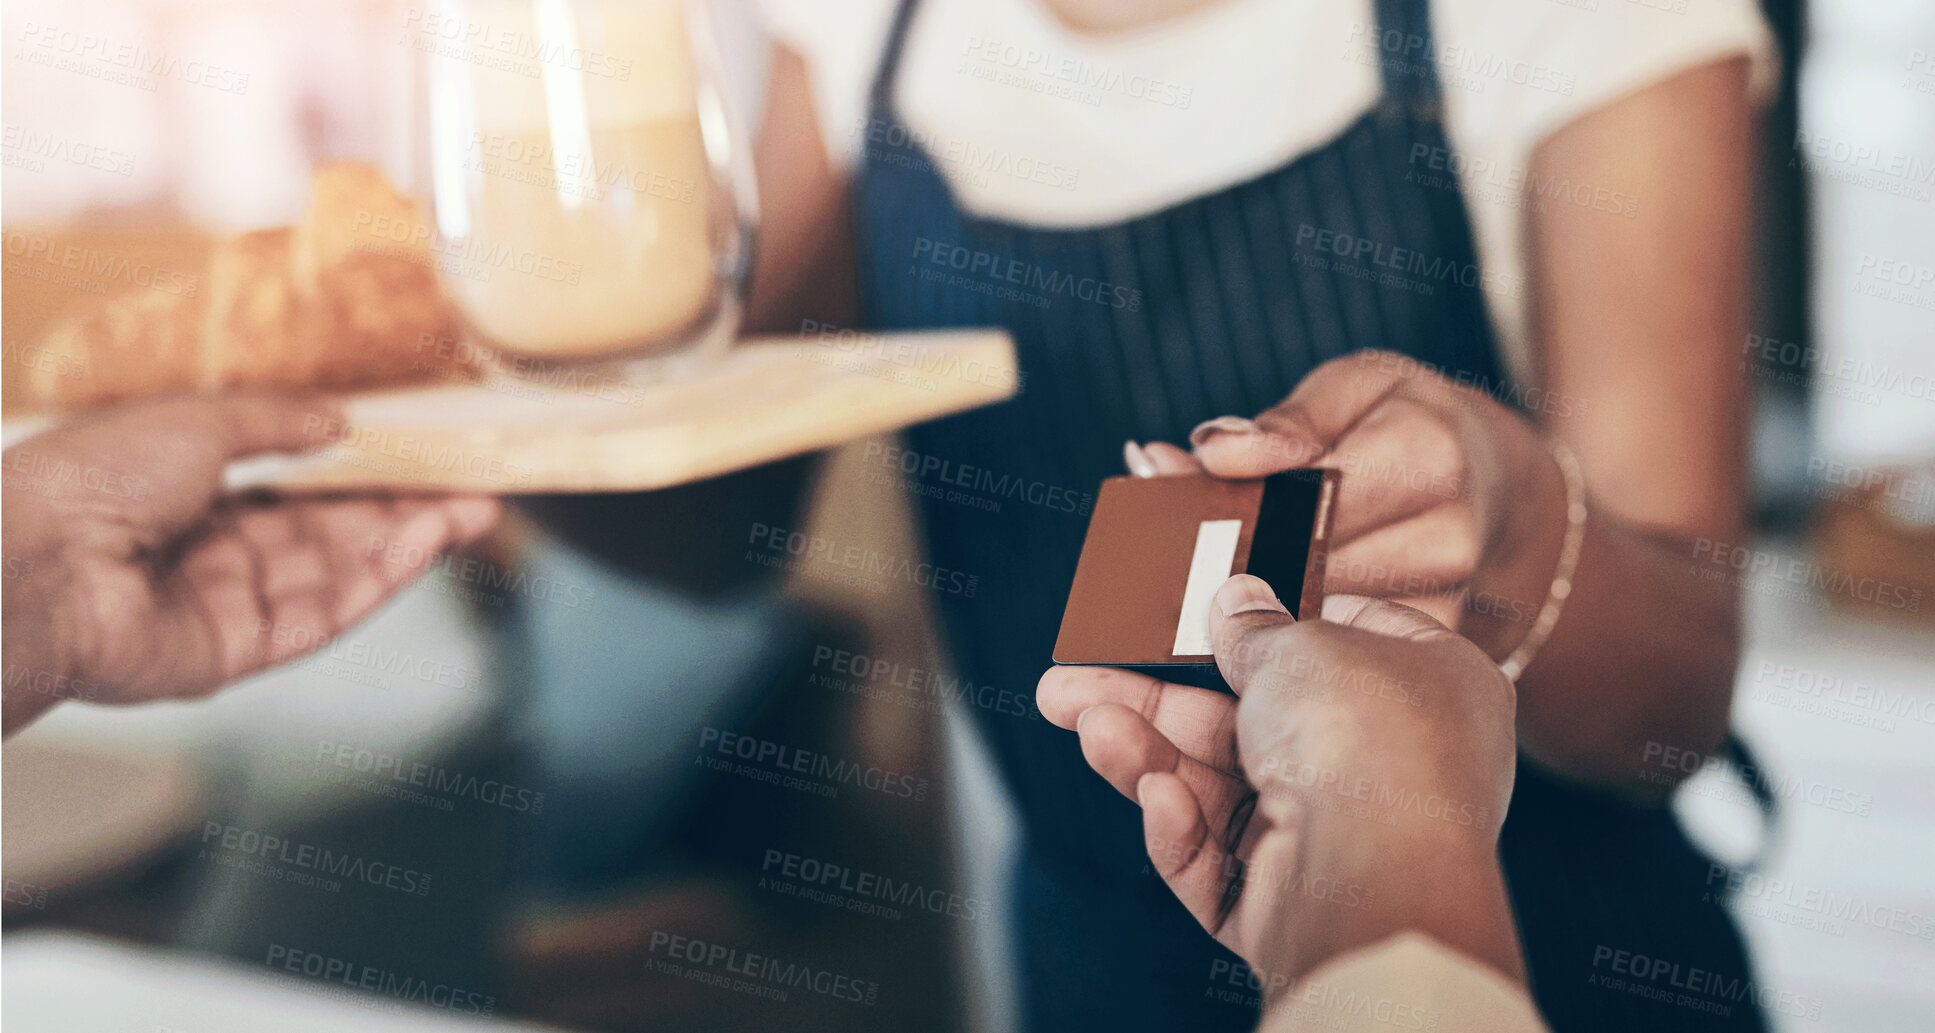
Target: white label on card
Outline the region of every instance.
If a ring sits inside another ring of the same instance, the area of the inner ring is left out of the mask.
[[[1230,575],[1243,524],[1239,519],[1201,521],[1187,580],[1172,653],[1176,656],[1209,656],[1212,652],[1208,622],[1209,609],[1216,591]]]

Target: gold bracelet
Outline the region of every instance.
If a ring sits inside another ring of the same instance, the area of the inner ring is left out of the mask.
[[[1525,639],[1499,666],[1508,678],[1516,682],[1550,636],[1572,591],[1572,583],[1582,551],[1588,512],[1584,479],[1577,458],[1571,450],[1556,438],[1547,441],[1548,451],[1559,467],[1564,481],[1567,499],[1567,526],[1554,577],[1543,605]]]

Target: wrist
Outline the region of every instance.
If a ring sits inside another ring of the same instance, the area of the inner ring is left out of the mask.
[[[1529,637],[1545,605],[1561,565],[1569,523],[1569,495],[1566,477],[1540,435],[1534,443],[1532,460],[1522,466],[1517,482],[1522,488],[1506,506],[1507,517],[1502,534],[1473,578],[1458,630],[1496,661],[1503,661]]]
[[[1417,932],[1493,968],[1512,981],[1523,984],[1524,972],[1493,834],[1470,828],[1368,830],[1360,820],[1355,829],[1311,830],[1305,875],[1351,886],[1366,902],[1360,907],[1308,907],[1295,916],[1273,958],[1261,959],[1258,967],[1288,979],[1268,981],[1290,993],[1313,970],[1337,958],[1405,932]]]
[[[65,698],[81,698],[86,677],[75,668],[70,638],[75,630],[70,605],[62,596],[62,586],[71,579],[62,566],[60,549],[48,546],[28,521],[15,522],[16,508],[8,507],[8,547],[3,550],[4,579],[0,588],[0,640],[4,640],[4,692],[0,694],[0,734],[11,735]]]

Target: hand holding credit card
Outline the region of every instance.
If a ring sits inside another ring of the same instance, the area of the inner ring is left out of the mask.
[[[1298,619],[1315,614],[1322,598],[1324,565],[1338,472],[1306,469],[1283,472],[1258,480],[1232,481],[1204,475],[1111,478],[1102,483],[1078,564],[1053,656],[1057,663],[1153,668],[1170,681],[1192,668],[1213,670],[1207,611],[1217,588],[1233,573],[1251,573],[1272,584]]]

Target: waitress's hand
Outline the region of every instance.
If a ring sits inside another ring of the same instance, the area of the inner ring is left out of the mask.
[[[1193,457],[1170,445],[1129,446],[1131,471],[1148,475],[1202,470],[1225,479],[1255,478],[1302,466],[1341,469],[1326,591],[1396,599],[1423,610],[1480,644],[1496,661],[1508,655],[1528,633],[1550,585],[1565,531],[1565,482],[1534,426],[1483,392],[1452,381],[1401,355],[1370,350],[1333,360],[1312,371],[1284,401],[1251,420],[1230,415],[1206,422],[1192,433]]]
[[[1058,667],[1043,675],[1038,703],[1047,720],[1078,732],[1084,756],[1099,775],[1142,806],[1146,844],[1156,870],[1211,935],[1253,964],[1267,990],[1280,990],[1323,960],[1406,929],[1420,930],[1516,978],[1521,970],[1495,849],[1514,777],[1514,686],[1476,647],[1416,610],[1382,600],[1336,595],[1326,600],[1323,621],[1295,622],[1263,581],[1240,574],[1221,587],[1211,611],[1211,634],[1218,666],[1238,696],[1172,684],[1114,668]]]
[[[262,395],[164,400],[130,405],[76,420],[7,449],[4,458],[6,735],[63,699],[122,704],[204,695],[227,683],[309,652],[356,624],[430,565],[442,548],[478,538],[496,522],[500,505],[492,498],[427,494],[401,497],[233,497],[223,490],[226,463],[260,453],[305,451],[324,444],[336,410],[327,403]]]

